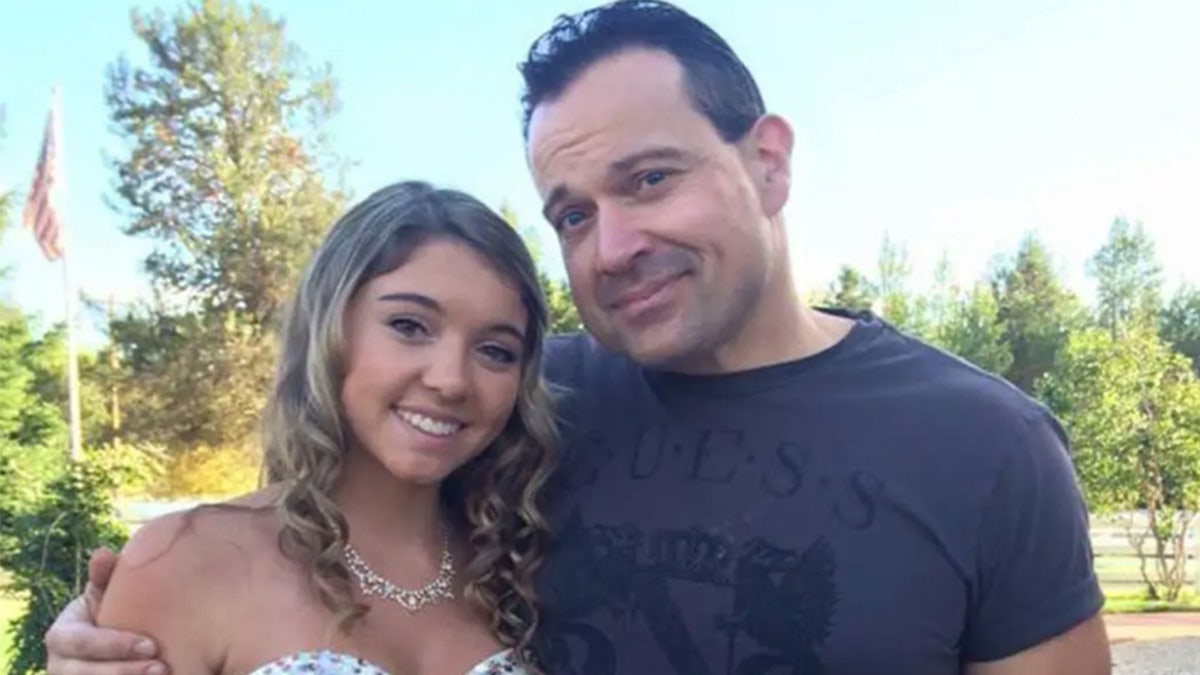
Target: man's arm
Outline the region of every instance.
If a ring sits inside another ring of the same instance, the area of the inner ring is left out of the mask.
[[[1015,655],[997,661],[967,664],[965,675],[1109,675],[1111,671],[1111,655],[1104,621],[1099,614],[1060,635]]]
[[[962,647],[968,675],[1110,675],[1111,656],[1101,612],[1104,598],[1094,572],[1088,513],[1068,450],[1068,440],[1058,421],[1041,408],[1018,421],[1006,448],[1004,465],[997,475],[978,519],[975,574],[971,584],[971,604]]]
[[[168,671],[164,662],[155,660],[157,648],[153,640],[143,635],[96,626],[95,618],[103,595],[118,561],[117,555],[105,549],[94,551],[89,563],[89,580],[85,594],[69,603],[58,616],[45,636],[48,659],[46,668],[48,675],[166,675]]]

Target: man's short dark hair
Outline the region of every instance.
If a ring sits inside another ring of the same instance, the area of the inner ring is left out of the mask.
[[[524,62],[519,67],[526,87],[522,97],[524,137],[528,139],[530,119],[537,106],[560,95],[587,68],[598,61],[626,49],[640,47],[663,50],[674,56],[683,68],[686,91],[694,108],[708,118],[723,139],[731,143],[742,139],[765,112],[762,96],[752,75],[724,39],[702,22],[669,3],[656,0],[620,0],[573,15],[560,15],[551,28],[534,41]]]

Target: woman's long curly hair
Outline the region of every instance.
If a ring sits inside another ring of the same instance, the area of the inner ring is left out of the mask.
[[[532,578],[547,545],[548,528],[538,500],[557,458],[553,407],[539,368],[548,313],[532,257],[515,230],[493,211],[469,195],[419,182],[402,182],[378,190],[339,218],[309,263],[285,316],[277,375],[265,416],[265,481],[278,487],[277,507],[282,520],[281,551],[309,566],[310,578],[322,602],[339,617],[338,627],[347,630],[366,613],[366,607],[354,601],[343,549],[349,535],[347,522],[330,496],[351,440],[339,402],[343,376],[343,317],[353,296],[367,281],[400,267],[420,244],[435,239],[458,241],[478,252],[517,287],[528,316],[520,384],[515,409],[501,433],[487,449],[450,475],[442,486],[445,509],[467,535],[472,554],[465,567],[467,599],[488,617],[499,640],[526,658],[539,617]]]

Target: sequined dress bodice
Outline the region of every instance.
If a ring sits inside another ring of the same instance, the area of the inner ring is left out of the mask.
[[[256,669],[248,675],[392,675],[379,667],[356,656],[325,650],[298,653],[284,657]],[[528,675],[528,671],[516,663],[509,649],[490,656],[463,675]]]

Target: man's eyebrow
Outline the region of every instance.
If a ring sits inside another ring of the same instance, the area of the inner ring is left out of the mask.
[[[609,173],[625,173],[642,163],[649,160],[669,160],[676,161],[685,160],[691,157],[689,153],[676,147],[668,146],[653,146],[633,152],[611,163],[609,169]]]
[[[691,154],[681,149],[671,146],[651,146],[631,153],[611,163],[608,169],[608,174],[625,174],[643,162],[654,160],[685,161],[692,158]],[[569,188],[565,184],[561,183],[554,186],[550,191],[544,203],[542,213],[545,219],[552,222],[551,214],[558,203],[568,198],[570,194]]]
[[[552,221],[551,213],[558,202],[563,201],[568,196],[569,191],[565,184],[560,183],[551,190],[543,205],[542,214],[547,221]]]

